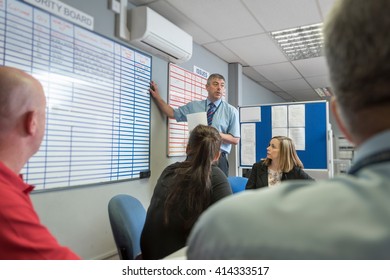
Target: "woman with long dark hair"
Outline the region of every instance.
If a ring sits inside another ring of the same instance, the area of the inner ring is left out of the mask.
[[[218,132],[214,127],[202,125],[199,125],[191,132],[186,151],[188,156],[185,161],[175,163],[165,168],[157,182],[148,210],[145,225],[141,237],[141,249],[143,259],[160,259],[172,253],[185,246],[187,238],[192,227],[202,212],[212,204],[224,197],[232,194],[230,186],[224,173],[215,165],[220,155],[220,147],[222,140]]]

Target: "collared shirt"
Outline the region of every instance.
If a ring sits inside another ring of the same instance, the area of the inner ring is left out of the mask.
[[[366,141],[360,146],[355,150],[354,156],[353,163],[355,163],[374,154],[381,152],[389,148],[390,134],[390,130],[377,134]]]
[[[292,180],[282,183],[279,187],[253,191],[246,191],[223,200],[207,211],[199,218],[189,237],[187,254],[189,259],[280,259],[325,260],[390,259],[389,226],[390,205],[387,200],[390,195],[390,160],[378,162],[369,162],[353,175],[338,175],[331,179],[314,182],[299,180]],[[384,153],[389,150],[390,132],[386,131],[369,139],[359,146],[357,157],[354,162],[361,162],[373,155]],[[229,232],[228,238],[220,239],[225,232]]]
[[[234,137],[240,138],[239,119],[239,114],[237,109],[231,105],[221,99],[214,102],[217,108],[215,113],[214,113],[212,125],[214,127],[219,131],[225,134],[230,134]],[[177,122],[187,122],[187,114],[202,112],[207,112],[208,106],[210,102],[207,98],[206,100],[189,102],[189,103],[174,110],[174,116]],[[230,153],[231,148],[231,144],[222,143],[221,150]]]
[[[29,197],[30,192],[33,190],[33,186],[23,183],[25,182],[0,161],[0,255],[0,259],[17,260],[15,259],[39,260],[81,259],[77,255],[67,248],[60,245],[57,241],[44,225],[42,225]]]

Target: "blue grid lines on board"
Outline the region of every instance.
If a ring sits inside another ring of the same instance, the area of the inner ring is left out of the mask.
[[[5,47],[4,49],[5,43],[5,37],[4,35],[6,31],[5,29],[6,27],[5,20],[6,22],[5,15],[5,11],[2,7],[2,9],[0,9],[0,61],[1,65],[4,65],[4,59]]]
[[[36,185],[36,189],[40,190],[106,182],[121,179],[141,178],[141,172],[149,170],[150,150],[150,97],[146,93],[151,77],[151,57],[66,21],[21,1],[8,0],[0,2],[0,42],[1,46],[0,57],[1,64],[16,67],[32,74],[42,83],[47,98],[47,126],[40,150],[31,158],[22,171],[28,183]]]

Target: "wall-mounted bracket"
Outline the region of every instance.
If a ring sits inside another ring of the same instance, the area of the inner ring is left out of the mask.
[[[115,35],[121,39],[126,41],[130,41],[130,33],[127,27],[127,12],[128,0],[109,0],[109,9],[115,12],[116,13],[115,18]]]

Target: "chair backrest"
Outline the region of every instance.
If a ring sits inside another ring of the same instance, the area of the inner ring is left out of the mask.
[[[140,243],[140,239],[146,217],[146,211],[145,209],[138,199],[126,194],[119,194],[110,199],[108,206],[108,210],[111,227],[116,245],[117,247],[120,259],[136,259],[141,254]]]
[[[233,193],[237,193],[242,191],[245,190],[245,187],[248,180],[249,179],[245,177],[233,176],[229,176],[228,179],[229,182]]]

